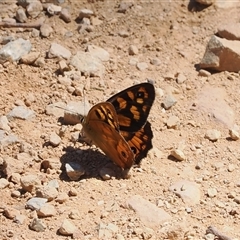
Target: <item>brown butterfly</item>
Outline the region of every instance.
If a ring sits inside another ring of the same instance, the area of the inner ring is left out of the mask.
[[[153,84],[149,83],[142,83],[133,86],[122,91],[113,96],[105,102],[98,103],[91,108],[87,116],[81,120],[85,134],[90,139],[118,166],[125,170],[130,169],[134,163],[139,164],[142,158],[146,157],[147,153],[152,147],[152,141],[153,135],[150,123],[146,121],[155,98],[155,90]]]

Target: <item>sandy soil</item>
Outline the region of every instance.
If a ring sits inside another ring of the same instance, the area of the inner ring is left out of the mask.
[[[57,233],[62,221],[67,218],[71,209],[79,209],[79,218],[71,220],[81,233],[78,239],[98,239],[99,234],[98,227],[100,223],[108,224],[113,222],[118,228],[118,232],[113,234],[112,239],[121,239],[117,233],[128,239],[204,239],[208,227],[213,226],[229,237],[240,239],[239,221],[240,215],[240,206],[238,200],[240,196],[239,163],[239,141],[229,140],[229,131],[235,124],[240,126],[239,119],[239,74],[224,72],[205,77],[198,76],[197,65],[203,56],[207,42],[219,26],[227,22],[233,24],[239,21],[239,8],[217,9],[210,7],[200,11],[189,11],[189,1],[153,1],[149,3],[142,1],[134,1],[133,6],[124,13],[117,13],[119,1],[112,0],[87,2],[70,0],[61,5],[70,8],[72,19],[71,23],[66,23],[57,16],[47,17],[46,22],[53,26],[54,32],[49,38],[31,37],[32,29],[4,28],[0,29],[0,35],[29,38],[35,50],[45,57],[52,42],[56,42],[69,49],[73,54],[91,44],[102,47],[110,53],[111,60],[105,63],[106,72],[103,78],[81,76],[78,83],[88,86],[84,96],[75,96],[68,92],[66,87],[57,81],[58,60],[46,58],[44,68],[36,67],[23,64],[10,63],[1,68],[0,99],[0,115],[6,115],[19,102],[29,98],[29,93],[35,97],[29,108],[36,112],[36,116],[31,122],[17,119],[10,122],[11,130],[16,135],[30,148],[37,154],[40,160],[54,158],[63,162],[70,157],[77,161],[79,149],[86,149],[82,143],[71,142],[71,136],[76,130],[74,126],[67,126],[60,146],[54,147],[46,144],[52,131],[59,132],[61,124],[56,117],[47,115],[45,111],[47,105],[60,101],[64,102],[89,100],[92,105],[105,100],[118,91],[149,79],[154,79],[157,95],[149,117],[154,135],[153,143],[154,147],[147,158],[142,161],[141,170],[133,168],[131,179],[111,179],[104,182],[98,174],[84,177],[79,181],[69,181],[65,175],[56,170],[45,173],[40,170],[40,161],[20,162],[25,166],[22,175],[35,174],[45,182],[58,178],[60,193],[68,193],[71,188],[77,189],[77,196],[71,197],[62,204],[52,201],[57,211],[53,217],[48,217],[41,219],[48,228],[43,232],[36,232],[29,229],[29,224],[32,219],[32,211],[25,208],[25,203],[33,195],[24,193],[18,198],[10,196],[14,190],[21,189],[21,185],[11,183],[9,187],[1,190],[0,239],[71,239]],[[154,229],[151,238],[144,237],[145,226],[133,211],[122,207],[125,201],[135,195],[140,195],[154,204],[163,203],[161,207],[173,217],[170,221]],[[202,193],[200,203],[190,207],[168,189],[173,183],[183,179],[198,183]],[[102,22],[91,32],[77,33],[78,24],[75,20],[81,8],[91,9]],[[13,207],[27,218],[21,225],[4,216],[4,207]],[[22,152],[22,143],[1,147],[1,157],[9,156],[15,158]],[[165,111],[162,106],[163,99],[170,90],[178,102],[171,108]],[[187,160],[177,161],[169,157],[171,150],[182,147]],[[208,129],[218,129],[222,137],[213,143],[204,137]],[[108,161],[91,152],[86,158],[95,167]],[[128,63],[133,57],[148,64],[148,69],[141,71]],[[175,129],[170,129],[165,125],[171,116],[178,116],[179,122]],[[129,45],[135,45],[139,51],[138,55],[130,56],[128,52]],[[213,188],[217,190],[216,196],[210,198],[207,192]],[[129,36],[125,38],[118,35],[120,31],[129,31]],[[182,84],[175,81],[180,74],[186,78]],[[154,65],[150,63],[152,59],[157,59],[160,64]],[[71,148],[70,154],[65,148]],[[13,14],[9,9],[9,17]],[[186,208],[191,208],[189,214]]]

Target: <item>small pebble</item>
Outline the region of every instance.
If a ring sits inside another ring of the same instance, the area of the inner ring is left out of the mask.
[[[173,150],[171,152],[171,156],[172,156],[178,160],[181,161],[185,161],[186,159],[186,158],[182,150],[178,149]]]
[[[96,17],[92,17],[91,19],[91,23],[93,26],[97,26],[102,24],[103,22],[103,21]]]
[[[37,232],[41,232],[45,231],[46,227],[46,225],[42,223],[42,220],[37,218],[34,218],[29,225],[29,228]]]
[[[74,219],[80,219],[81,217],[81,215],[78,209],[72,209],[70,213],[69,214],[69,218]]]
[[[61,138],[54,132],[52,133],[51,133],[49,141],[52,146],[57,147],[61,142]]]
[[[137,55],[138,53],[138,48],[134,45],[130,45],[128,51],[129,55]]]
[[[148,68],[148,64],[145,62],[138,62],[136,66],[138,70],[143,71],[147,69]]]
[[[42,24],[40,28],[40,32],[42,37],[46,37],[46,38],[50,36],[53,32],[53,28],[49,25],[44,23],[45,24]]]
[[[161,61],[157,58],[152,58],[150,61],[151,64],[155,66],[159,66],[161,63]]]
[[[62,223],[60,229],[59,227],[59,232],[61,235],[68,236],[72,235],[73,233],[77,231],[77,227],[72,223],[69,220],[65,219],[64,219]]]
[[[0,189],[3,189],[9,186],[9,181],[8,180],[4,178],[0,178]]]
[[[33,28],[32,31],[31,36],[34,38],[36,38],[40,36],[40,31],[37,29]]]
[[[163,104],[164,109],[168,110],[169,109],[174,105],[178,102],[177,101],[173,95],[172,94],[168,94],[163,101],[162,106]]]
[[[155,89],[156,95],[156,96],[163,97],[164,95],[164,90],[161,88],[157,88]]]
[[[115,177],[115,173],[112,169],[107,167],[104,167],[100,169],[99,173],[103,180],[110,180],[114,175]]]
[[[85,171],[82,166],[77,163],[73,162],[68,162],[70,163],[66,163],[65,166],[66,172],[69,178],[74,181],[79,180],[80,177],[85,174]]]
[[[57,189],[58,191],[59,187],[59,184],[57,179],[52,179],[52,181],[51,179],[47,185],[50,187],[53,187]]]
[[[154,235],[154,230],[150,228],[146,227],[144,227],[142,235],[143,237],[143,239],[151,239]]]
[[[39,180],[38,176],[31,174],[23,176],[22,176],[20,180],[21,184],[21,185],[23,189],[24,190],[31,193],[32,192],[33,192],[35,188],[41,185],[41,181]]]
[[[39,187],[36,191],[36,196],[41,198],[45,198],[49,200],[47,201],[51,201],[56,198],[57,198],[58,194],[58,190],[54,187],[46,185],[47,186]]]
[[[16,118],[24,120],[30,120],[34,118],[35,118],[35,112],[29,109],[24,106],[23,107],[24,103],[23,102],[23,105],[19,106],[13,108],[7,115],[8,120],[11,120],[12,118]]]
[[[53,5],[55,4],[51,4],[47,7],[47,11],[50,15],[54,16],[52,15],[59,14],[61,12],[62,8],[61,6]]]
[[[80,19],[85,18],[91,18],[89,17],[93,16],[94,12],[92,10],[86,9],[81,9],[79,13],[79,17]]]
[[[41,57],[37,58],[35,62],[33,64],[34,66],[39,67],[44,67],[45,63],[45,58],[44,57]]]
[[[214,141],[213,142],[218,140],[218,138],[219,140],[221,136],[221,132],[215,129],[211,129],[207,131],[205,135],[205,138],[209,139],[210,141]]]
[[[32,210],[37,210],[41,208],[48,200],[46,198],[42,198],[34,197],[32,198],[30,198],[26,203],[26,208],[28,208]]]
[[[124,236],[120,234],[117,234],[116,236],[116,240],[125,240]],[[147,239],[149,238],[145,238],[143,239]]]
[[[209,188],[207,191],[207,193],[208,197],[213,198],[217,195],[217,190],[214,188]]]
[[[57,212],[56,211],[55,207],[52,205],[48,203],[44,204],[38,211],[37,209],[37,213],[38,217],[50,217],[55,216]]]
[[[27,4],[26,9],[29,16],[30,14],[31,18],[35,18],[42,12],[43,8],[42,3],[40,1],[36,0],[37,1],[31,1],[27,2],[30,4]]]
[[[195,167],[195,169],[199,170],[202,169],[203,169],[203,164],[198,162]]]
[[[69,196],[77,196],[78,194],[78,192],[76,188],[72,187],[69,191]]]
[[[16,216],[20,214],[20,211],[14,208],[10,207],[6,207],[4,211],[4,215],[8,218],[10,219],[14,219]]]
[[[26,216],[21,214],[17,214],[14,219],[13,222],[14,222],[18,224],[23,224],[26,218]]]
[[[70,71],[68,70],[70,69],[65,60],[60,60],[62,61],[59,61],[58,65],[59,63],[59,69],[61,72],[62,73],[66,71]]]
[[[63,192],[62,194],[61,192],[55,200],[57,202],[61,204],[67,201],[69,197],[67,193]]]
[[[62,8],[61,12],[60,13],[60,18],[64,20],[66,23],[70,23],[71,21],[71,16],[68,9],[66,8]]]
[[[203,69],[201,69],[200,71],[199,69],[199,74],[198,75],[203,77],[207,77],[211,76],[211,73]]]
[[[10,131],[11,127],[10,129],[8,118],[5,116],[0,116],[0,129],[8,131]]]
[[[215,239],[215,235],[210,233],[208,235],[207,233],[204,237],[205,240],[214,240]]]
[[[189,207],[188,207],[184,210],[188,213],[191,213],[192,211],[193,210]]]
[[[235,165],[233,164],[229,164],[228,166],[228,170],[229,172],[233,172],[235,169]]]
[[[178,75],[176,80],[178,84],[182,84],[183,83],[187,80],[186,76],[181,73],[179,74]]]
[[[17,190],[13,190],[15,191],[12,191],[11,196],[15,198],[21,197],[21,192]]]
[[[130,33],[126,31],[122,30],[124,31],[121,31],[118,33],[120,37],[126,38],[129,37]]]
[[[167,121],[166,124],[168,128],[177,129],[178,126],[180,122],[180,119],[176,116],[170,116]]]
[[[129,61],[129,65],[136,66],[137,62],[138,64],[138,59],[136,58],[130,58]]]
[[[235,141],[239,139],[240,135],[239,137],[239,132],[233,129],[230,129],[229,132],[229,134],[232,140],[236,140]]]
[[[131,2],[125,1],[121,1],[118,7],[118,10],[116,10],[120,13],[126,13],[127,10],[133,6],[133,2],[129,1]]]
[[[234,199],[234,201],[238,204],[240,204],[240,196],[236,196]]]
[[[233,199],[235,198],[236,194],[236,193],[232,191],[233,192],[229,192],[228,194],[228,198]]]
[[[27,65],[29,65],[33,64],[40,55],[40,52],[31,52],[27,54],[23,56],[22,55],[21,62]]]
[[[19,8],[16,12],[16,19],[21,23],[23,23],[27,21],[27,17],[25,12],[23,8]]]

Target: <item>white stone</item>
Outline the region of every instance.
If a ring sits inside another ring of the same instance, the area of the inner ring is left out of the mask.
[[[8,185],[9,187],[9,183],[8,180],[4,178],[0,178],[0,189],[3,189],[7,187]]]
[[[212,141],[217,141],[221,136],[221,132],[215,129],[211,129],[207,131],[205,135],[206,138]]]
[[[146,200],[140,196],[139,195],[135,195],[128,199],[126,203],[127,204],[126,206],[131,209],[134,210],[144,224],[148,227],[157,227],[165,222],[170,220],[171,218],[171,216],[166,212],[158,207],[154,204]]]
[[[50,58],[54,58],[58,57],[60,58],[69,59],[71,57],[71,53],[68,49],[57,43],[52,42],[51,46],[48,53],[48,57]]]
[[[8,131],[10,131],[11,128],[8,126],[9,122],[6,116],[0,116],[0,129]]]
[[[172,185],[171,185],[169,189],[176,194],[181,197],[184,202],[190,206],[197,204],[199,204],[201,196],[201,193],[199,185],[194,182],[192,182],[185,180],[181,180],[176,182]]]
[[[71,235],[78,230],[77,229],[77,228],[73,223],[66,219],[64,219],[62,223],[60,228],[59,229],[59,233],[65,236],[67,236]]]

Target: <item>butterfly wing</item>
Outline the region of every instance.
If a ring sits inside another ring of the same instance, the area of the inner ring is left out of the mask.
[[[151,128],[151,124],[147,121],[145,125],[138,131],[134,133],[128,132],[121,132],[122,135],[125,139],[133,152],[135,156],[135,163],[138,164],[141,162],[142,158],[144,158],[146,157],[148,152],[152,147],[152,142],[153,134]]]
[[[134,162],[134,155],[127,142],[121,135],[119,131],[119,127],[117,115],[115,110],[112,104],[108,102],[104,102],[96,105],[91,108],[87,116],[82,123],[85,134],[117,165],[124,169],[130,169]]]
[[[107,100],[107,102],[111,102],[115,109],[118,117],[119,125],[121,131],[131,132],[135,132],[142,128],[146,122],[152,105],[154,101],[155,97],[155,90],[153,84],[145,82],[145,83],[137,84],[118,93]]]

